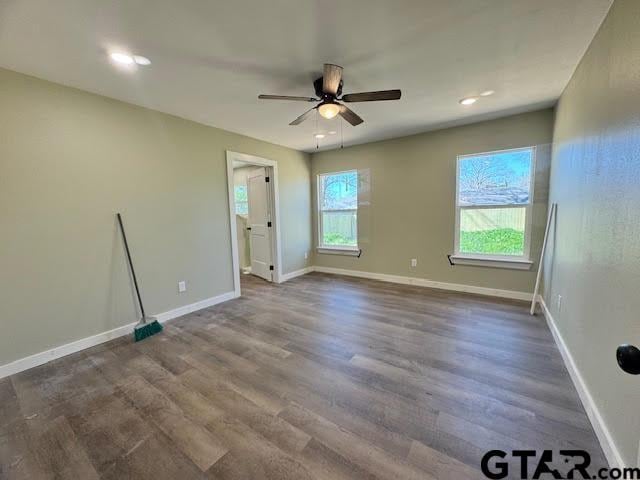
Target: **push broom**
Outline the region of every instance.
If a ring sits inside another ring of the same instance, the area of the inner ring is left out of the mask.
[[[116,214],[122,235],[123,241],[128,262],[132,276],[141,312],[141,319],[135,327],[134,330],[134,338],[136,342],[144,339],[162,331],[162,326],[156,319],[146,316],[136,276],[123,224],[120,213]]]

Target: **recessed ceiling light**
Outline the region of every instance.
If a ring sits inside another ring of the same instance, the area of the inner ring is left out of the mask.
[[[135,55],[134,54],[133,59],[137,65],[146,66],[151,64],[151,62],[149,58],[139,55]]]
[[[338,132],[334,131],[329,131],[328,134],[330,135],[334,135]]]
[[[466,97],[468,98],[464,98],[459,101],[460,104],[467,106],[474,104],[478,99],[477,97]]]
[[[496,92],[493,90],[487,90],[481,93],[480,92],[480,96],[485,97],[493,95]]]
[[[313,136],[317,139],[320,139],[325,138],[325,134],[319,133],[318,133]]]
[[[134,58],[130,55],[122,53],[116,52],[110,54],[111,59],[116,62],[121,64],[130,65],[134,63]]]

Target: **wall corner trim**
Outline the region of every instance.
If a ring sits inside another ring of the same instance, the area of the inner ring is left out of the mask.
[[[94,346],[133,333],[133,329],[137,322],[133,322],[101,333],[80,339],[58,347],[31,355],[0,366],[0,379],[29,369]],[[163,323],[181,316],[230,300],[238,296],[232,291],[213,297],[209,298],[162,313],[153,316],[161,323]]]
[[[624,468],[626,466],[609,430],[581,374],[573,357],[558,328],[555,320],[551,314],[542,296],[539,294],[537,300],[541,307],[544,316],[575,387],[602,448],[610,467]]]

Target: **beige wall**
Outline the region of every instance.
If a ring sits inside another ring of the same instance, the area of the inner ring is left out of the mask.
[[[311,246],[310,215],[309,155],[296,151],[5,70],[0,70],[0,322],[0,365],[13,360],[126,324],[136,320],[130,282],[114,215],[119,210],[123,215],[148,312],[159,313],[233,290],[225,149],[252,154],[279,161],[284,273],[306,267],[305,253]],[[178,294],[177,281],[186,280],[188,291]]]
[[[445,255],[453,253],[455,221],[455,189],[456,159],[458,155],[529,146],[538,146],[532,245],[532,255],[534,259],[538,257],[546,216],[548,168],[554,116],[553,111],[549,109],[466,126],[453,128],[408,137],[312,154],[313,196],[315,206],[316,174],[355,168],[370,186],[370,193],[359,199],[358,225],[359,245],[362,249],[361,258],[321,254],[315,254],[315,264],[321,266],[415,277],[436,281],[519,291],[532,291],[537,265],[530,272],[470,266],[450,266]],[[314,205],[314,246],[317,245],[317,218]],[[410,258],[418,258],[417,268],[410,268]]]
[[[635,464],[640,436],[640,380],[622,372],[616,365],[615,352],[617,345],[625,342],[640,345],[640,27],[640,2],[636,0],[617,0],[562,96],[557,109],[551,179],[551,200],[558,203],[556,231],[552,231],[550,257],[544,297],[587,386],[626,464]],[[557,306],[558,295],[562,295],[561,310]]]

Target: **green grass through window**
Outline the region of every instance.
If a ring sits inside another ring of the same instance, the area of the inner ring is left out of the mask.
[[[324,245],[349,246],[355,246],[356,244],[355,239],[350,239],[338,233],[324,233]]]
[[[492,254],[499,255],[524,255],[524,232],[509,228],[501,229],[475,231],[460,231],[460,253],[466,253]]]

